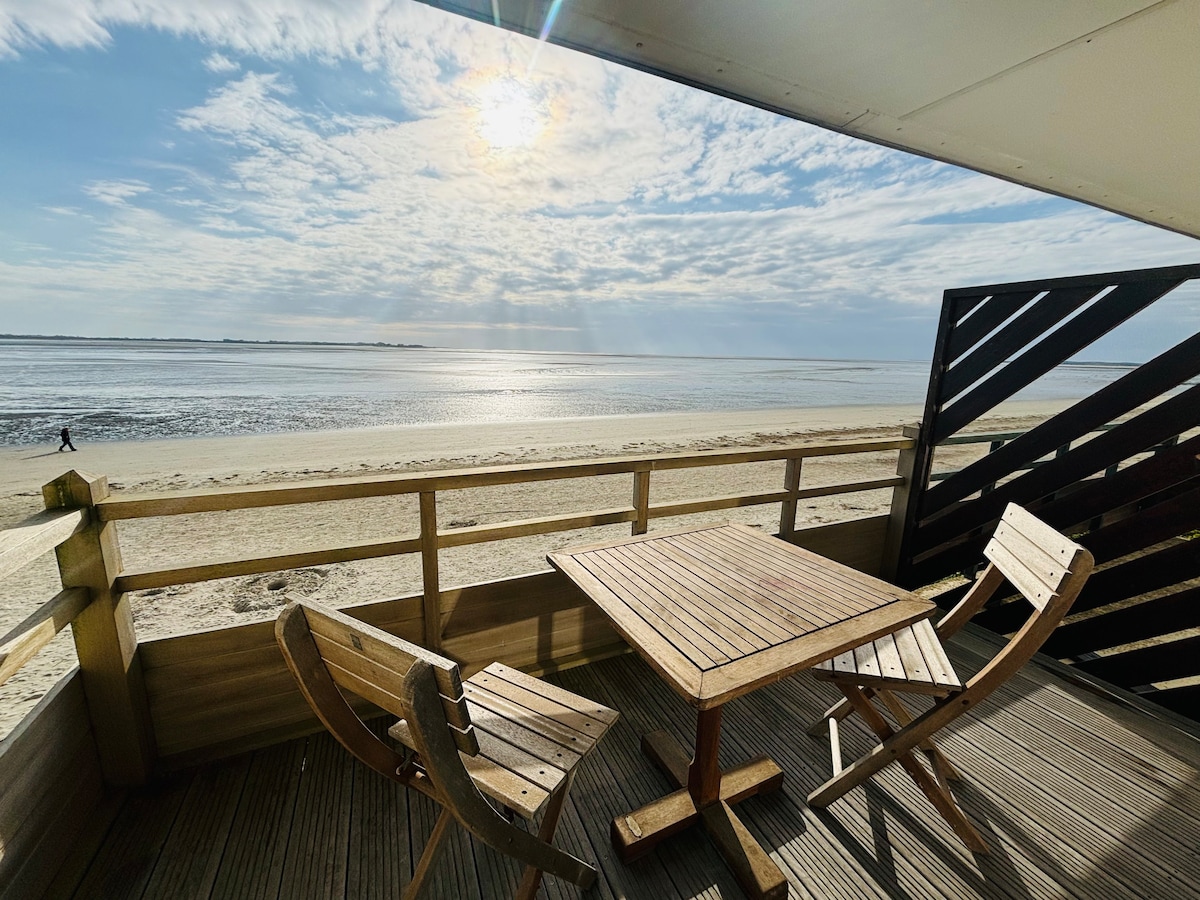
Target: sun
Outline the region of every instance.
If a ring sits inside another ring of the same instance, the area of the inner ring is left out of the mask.
[[[491,81],[479,92],[478,133],[493,151],[528,147],[532,145],[548,124],[548,116],[544,104],[538,101],[528,86],[510,77],[501,77]]]

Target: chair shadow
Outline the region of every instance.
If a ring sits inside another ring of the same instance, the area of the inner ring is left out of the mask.
[[[874,873],[890,897],[905,898],[912,896],[903,886],[896,870],[895,852],[889,837],[889,818],[923,844],[943,865],[952,870],[979,895],[1028,898],[1034,897],[992,825],[991,814],[999,811],[983,797],[983,804],[976,803],[980,798],[976,791],[955,791],[960,802],[965,799],[961,794],[970,794],[970,800],[961,804],[965,811],[976,813],[971,819],[989,846],[990,854],[973,854],[976,870],[946,843],[958,839],[947,829],[946,833],[937,832],[878,784],[870,780],[863,787],[866,796],[868,821],[872,837],[872,847],[867,847],[842,824],[833,810],[815,808],[811,810],[866,871]],[[1033,841],[1020,841],[1023,850],[1045,871],[1053,870],[1060,878],[1066,874],[1049,856],[1041,852]],[[1005,834],[1013,838],[1013,822],[1004,818]],[[977,814],[986,811],[989,815],[982,817]]]

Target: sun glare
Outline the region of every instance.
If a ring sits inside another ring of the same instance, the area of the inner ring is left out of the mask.
[[[510,77],[494,79],[483,88],[479,95],[478,130],[481,137],[492,149],[502,150],[531,146],[547,125],[548,116],[543,104],[539,103],[528,87]]]

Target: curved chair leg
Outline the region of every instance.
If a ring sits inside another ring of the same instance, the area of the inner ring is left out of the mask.
[[[551,798],[544,814],[537,837],[547,844],[551,844],[569,789],[574,777],[572,772]],[[524,871],[522,879],[515,895],[515,900],[532,900],[539,888],[543,872],[530,863]],[[579,884],[579,887],[588,888],[596,876],[595,868],[585,863],[584,865],[590,872],[586,884]]]
[[[940,781],[956,781],[961,780],[961,776],[954,766],[935,743],[932,738],[928,737],[917,745],[927,754]],[[905,727],[913,721],[912,715],[899,698],[890,691],[882,690],[878,692],[880,698],[892,713],[900,727]]]
[[[436,822],[414,872],[413,878],[403,896],[403,900],[417,900],[422,894],[428,882],[429,875],[441,854],[449,834],[450,825],[456,820],[449,808],[443,808]]]
[[[936,780],[912,754],[911,750],[902,750],[895,757],[917,785],[968,848],[975,853],[988,854],[988,848],[982,837],[966,817],[948,790]],[[826,806],[860,783],[864,781],[892,760],[882,758],[873,752],[829,780],[810,795],[808,801],[811,806]],[[886,741],[896,733],[856,685],[840,685],[857,712],[882,741]]]

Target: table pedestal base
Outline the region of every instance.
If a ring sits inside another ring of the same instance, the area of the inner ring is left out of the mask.
[[[748,895],[756,900],[780,900],[787,897],[788,887],[784,875],[733,812],[732,805],[750,796],[777,789],[783,784],[784,772],[767,756],[761,756],[721,773],[719,797],[704,806],[699,806],[688,789],[690,761],[682,746],[663,730],[643,736],[642,750],[679,789],[628,814],[615,817],[611,829],[612,843],[621,859],[627,862],[642,856],[663,840],[699,822],[705,827]]]

